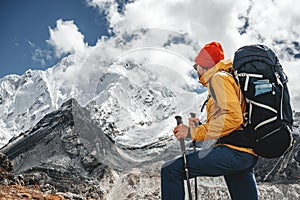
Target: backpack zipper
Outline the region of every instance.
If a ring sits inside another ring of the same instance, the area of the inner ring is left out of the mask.
[[[256,139],[256,142],[258,142],[266,138],[267,137],[268,137],[274,133],[280,130],[282,128],[280,127],[276,129],[262,137],[258,139]]]

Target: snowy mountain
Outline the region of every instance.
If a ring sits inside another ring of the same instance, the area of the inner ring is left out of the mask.
[[[126,35],[100,40],[96,48],[92,48],[84,55],[70,55],[61,60],[57,65],[44,71],[29,70],[21,76],[10,75],[0,79],[0,146],[2,146],[12,138],[17,136],[21,133],[29,130],[47,114],[59,108],[61,104],[71,98],[76,99],[81,106],[86,106],[92,113],[92,119],[96,121],[104,131],[108,135],[121,145],[131,147],[141,147],[152,143],[164,137],[171,137],[175,114],[185,114],[185,119],[191,111],[198,113],[200,103],[206,94],[198,95],[205,90],[200,87],[191,68],[191,60],[189,55],[195,54],[190,41],[183,35],[171,32],[159,30],[140,30],[130,36]]]
[[[44,71],[29,70],[21,76],[9,75],[0,79],[0,149],[13,161],[16,174],[22,173],[34,178],[45,191],[73,193],[73,199],[86,199],[90,197],[104,199],[160,199],[160,167],[163,162],[180,154],[180,147],[172,132],[176,122],[173,116],[182,115],[185,123],[191,112],[195,112],[201,119],[206,113],[199,113],[201,103],[206,99],[205,89],[199,86],[191,62],[196,52],[194,45],[186,36],[162,30],[140,30],[131,35],[125,35],[108,38],[102,38],[94,48],[90,48],[86,54],[76,54],[67,56],[54,66]],[[270,177],[270,181],[276,181],[270,190],[269,184],[259,184],[260,198],[283,198],[298,199],[300,189],[297,183],[299,175],[299,139],[284,173],[279,174],[277,168]],[[225,199],[229,198],[223,179],[202,178],[197,189],[204,199]],[[261,181],[277,160],[266,161],[262,160],[256,170],[257,180]],[[296,121],[299,126],[299,113]],[[288,181],[289,185],[281,184]]]
[[[160,167],[163,162],[180,154],[178,141],[166,138],[147,146],[127,148],[114,142],[95,123],[90,117],[90,113],[87,109],[80,106],[75,99],[70,99],[58,109],[46,115],[30,130],[11,140],[9,144],[4,146],[1,150],[12,161],[17,178],[12,174],[5,176],[1,179],[0,184],[10,181],[15,184],[26,184],[29,188],[32,184],[38,185],[41,191],[54,193],[67,199],[86,199],[90,198],[97,199],[160,199]],[[279,169],[283,162],[274,170],[268,179],[269,183],[260,182],[258,186],[260,199],[283,199],[297,199],[300,193],[298,181],[299,173],[299,161],[300,141],[298,137],[291,157],[287,161],[284,170]],[[198,193],[202,199],[228,199],[229,195],[223,178],[202,177],[198,179]],[[274,166],[278,159],[260,159],[255,170],[256,179],[261,182]],[[296,124],[299,125],[299,113],[296,117]],[[32,192],[23,187],[24,193]],[[5,163],[9,164],[10,161],[5,161],[1,166]],[[14,191],[14,188],[4,188]],[[6,165],[11,169],[13,165]],[[191,181],[192,187],[195,182]],[[295,132],[299,132],[298,128]]]
[[[1,144],[7,141],[10,137],[15,136],[24,131],[32,127],[33,123],[34,124],[42,118],[44,114],[52,110],[53,106],[51,100],[50,92],[48,89],[47,83],[45,80],[44,72],[38,71],[34,71],[28,70],[24,75],[20,76],[7,76],[1,79],[0,95],[2,100],[1,101],[0,109],[1,111]]]
[[[60,108],[46,115],[30,130],[10,140],[11,142],[1,148],[1,152],[8,156],[8,158],[14,161],[14,172],[19,173],[33,171],[36,169],[42,170],[54,169],[62,173],[67,171],[80,177],[84,177],[91,172],[98,171],[94,169],[102,165],[101,171],[104,166],[113,169],[123,170],[145,165],[148,162],[156,162],[159,160],[164,160],[168,158],[170,154],[159,155],[167,147],[173,152],[180,148],[173,147],[175,141],[171,141],[167,138],[160,139],[151,145],[138,148],[127,148],[119,145],[104,133],[100,127],[95,124],[95,121],[90,118],[90,113],[87,109],[80,106],[75,99],[71,99],[62,104]],[[64,170],[60,171],[62,167]]]

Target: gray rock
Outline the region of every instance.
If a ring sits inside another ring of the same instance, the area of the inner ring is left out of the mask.
[[[10,175],[12,179],[4,178],[2,184],[10,184],[14,179],[26,185],[34,185],[38,184],[45,193],[58,193],[68,199],[109,199],[113,200],[138,199],[160,199],[160,166],[166,160],[180,155],[179,144],[171,138],[162,138],[158,141],[141,147],[117,146],[111,137],[107,136],[91,118],[88,110],[80,106],[74,99],[70,99],[61,106],[58,110],[48,114],[31,129],[15,138],[2,148],[1,152],[7,155],[0,154],[0,168],[17,173]],[[272,172],[267,180],[263,180],[279,159],[260,159],[255,169],[255,173],[258,183],[260,199],[299,199],[300,195],[299,177],[300,139],[297,138],[292,154],[286,161],[286,165],[279,173],[280,163]],[[229,195],[226,186],[222,177],[217,178],[201,177],[198,181],[198,193],[200,199],[228,199]],[[140,162],[131,159],[144,157],[148,158]],[[299,129],[295,128],[295,133],[299,133]]]

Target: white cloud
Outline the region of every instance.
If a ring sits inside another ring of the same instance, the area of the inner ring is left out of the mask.
[[[265,43],[265,44],[274,48],[278,53],[283,53],[279,51],[281,51],[287,48],[287,47],[294,48],[292,42],[296,41],[300,42],[300,27],[299,23],[300,19],[300,4],[295,1],[291,0],[279,1],[265,0],[263,1],[257,1],[253,3],[248,16],[249,20],[249,26],[247,32],[248,38],[252,38],[254,40]]]
[[[93,7],[100,9],[98,10],[104,13],[108,13],[109,12],[109,8],[113,5],[117,5],[118,4],[114,1],[116,0],[86,0],[87,5]]]
[[[26,41],[30,47],[35,48],[36,46],[37,45],[29,40]]]
[[[46,61],[52,60],[53,56],[53,51],[46,49],[36,48],[33,53],[32,56],[32,60],[42,65],[43,66],[47,65],[46,64]]]
[[[278,52],[292,43],[286,42],[284,46],[274,43],[275,40],[292,41],[299,41],[299,37],[300,27],[299,23],[300,17],[300,4],[293,0],[279,1],[270,0],[256,1],[242,0],[238,1],[232,0],[205,0],[201,1],[197,0],[137,0],[126,4],[123,13],[118,12],[118,1],[108,0],[87,0],[89,6],[94,6],[105,12],[109,23],[113,32],[119,34],[142,28],[148,28],[165,29],[182,33],[186,33],[200,46],[210,41],[215,40],[219,41],[223,44],[227,57],[232,57],[235,50],[239,47],[246,44],[263,42]],[[243,35],[240,35],[238,28],[243,27],[245,21],[240,18],[242,16],[248,19],[248,24]]]
[[[291,94],[299,93],[299,89],[294,79],[298,79],[293,74],[295,64],[293,54],[300,54],[300,11],[300,5],[297,1],[291,0],[279,1],[281,0],[264,0],[260,1],[242,0],[238,1],[232,0],[163,0],[139,0],[131,1],[126,4],[122,12],[118,12],[118,1],[108,0],[89,0],[89,5],[102,9],[106,9],[105,14],[111,28],[112,32],[121,35],[125,33],[129,34],[136,29],[146,28],[166,30],[187,34],[193,41],[194,55],[192,50],[188,53],[189,59],[193,58],[202,45],[213,40],[218,41],[222,43],[227,57],[233,58],[234,53],[240,46],[258,43],[262,43],[274,50],[279,57],[281,61],[285,63],[284,67],[287,74],[291,76],[290,80]],[[293,102],[300,97],[293,96]],[[241,30],[243,30],[243,34],[239,34]],[[180,49],[179,45],[176,50]]]
[[[290,61],[288,62],[284,61],[286,62],[281,62],[282,66],[285,70],[286,74],[288,77],[289,78],[288,85],[290,92],[292,108],[295,110],[300,111],[300,103],[299,105],[300,99],[300,88],[299,79],[300,75],[299,66],[299,61]]]
[[[120,34],[142,28],[147,28],[164,29],[174,31],[181,33],[186,33],[200,46],[207,42],[214,40],[220,41],[223,44],[228,56],[232,56],[234,51],[240,44],[242,39],[237,29],[238,23],[238,10],[247,8],[248,4],[247,0],[236,1],[232,0],[211,0],[207,1],[191,0],[166,0],[162,1],[158,0],[138,0],[127,4],[124,12],[120,13],[119,14],[117,4],[110,1],[109,7],[106,7],[107,11],[107,19],[114,33]],[[91,0],[94,6],[102,7],[104,1]]]
[[[84,52],[87,48],[88,46],[84,41],[84,36],[81,32],[80,34],[78,27],[74,24],[74,21],[64,21],[60,19],[56,21],[56,27],[52,30],[49,26],[50,38],[46,41],[52,46],[53,46],[57,57],[60,57],[65,54],[70,53]]]

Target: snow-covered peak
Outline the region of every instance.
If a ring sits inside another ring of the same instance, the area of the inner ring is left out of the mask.
[[[30,128],[48,112],[52,110],[51,96],[49,92],[45,81],[46,79],[44,71],[32,70],[28,70],[21,76],[7,76],[0,80],[0,95],[2,99],[0,106],[0,119],[1,133],[0,133],[2,141],[0,143],[2,146],[9,139],[13,136],[15,136],[21,132],[26,130]]]
[[[197,95],[193,90],[192,84],[188,83],[185,79],[189,79],[188,76],[184,77],[168,67],[153,65],[140,65],[130,66],[125,64],[121,65],[111,66],[107,73],[102,76],[98,85],[98,91],[103,93],[97,94],[94,99],[95,103],[94,108],[94,116],[100,123],[104,130],[108,134],[113,134],[117,143],[125,146],[140,147],[156,141],[160,138],[169,137],[172,132],[172,128],[176,125],[174,117],[175,115],[192,112],[197,112],[197,104],[201,102],[201,95]]]
[[[198,112],[203,95],[197,94],[202,90],[196,80],[191,61],[195,53],[195,49],[186,36],[163,30],[141,30],[129,35],[118,36],[99,40],[96,46],[89,48],[86,52],[79,55],[70,55],[64,58],[54,66],[45,71],[29,70],[21,76],[10,75],[0,79],[0,146],[4,145],[10,138],[33,127],[44,115],[59,108],[62,103],[71,98],[75,98],[82,106],[87,106],[93,113],[92,118],[114,139],[122,145],[139,147],[152,142],[161,137],[171,136],[171,129],[175,126],[174,115],[184,114],[183,118],[188,118],[188,112]]]

